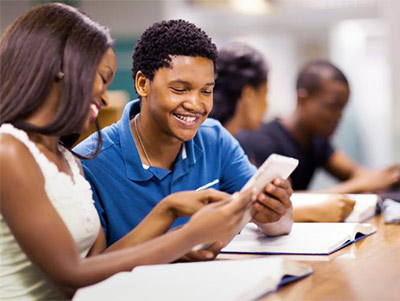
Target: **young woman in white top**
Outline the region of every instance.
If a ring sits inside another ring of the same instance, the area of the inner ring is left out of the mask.
[[[225,240],[231,236],[251,201],[251,191],[246,192],[233,200],[225,193],[209,190],[201,192],[183,192],[171,195],[160,202],[139,226],[122,239],[106,249],[105,240],[93,202],[90,187],[82,175],[81,165],[68,148],[69,135],[84,132],[90,123],[96,121],[99,110],[108,103],[106,91],[113,79],[117,63],[112,47],[113,42],[107,30],[76,9],[65,5],[52,3],[38,6],[17,19],[6,31],[0,40],[0,97],[1,101],[0,114],[1,205],[0,226],[0,297],[7,299],[63,299],[73,294],[77,288],[98,282],[120,271],[128,271],[138,265],[164,263],[179,259],[199,244]],[[191,220],[179,229],[166,233],[176,217],[194,214]]]

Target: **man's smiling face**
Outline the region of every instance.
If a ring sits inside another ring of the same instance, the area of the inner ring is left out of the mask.
[[[214,72],[214,65],[212,60],[202,57],[180,56],[171,57],[170,67],[161,68],[157,70],[152,81],[149,84],[149,92],[145,101],[142,101],[142,106],[147,106],[143,111],[148,112],[150,118],[156,122],[160,131],[167,135],[172,136],[181,141],[187,141],[193,138],[196,134],[201,124],[207,117],[212,108],[213,102]]]

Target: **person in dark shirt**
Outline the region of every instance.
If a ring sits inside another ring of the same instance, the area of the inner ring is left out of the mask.
[[[315,61],[308,64],[300,71],[297,81],[297,106],[293,114],[284,119],[276,119],[261,126],[257,132],[242,131],[237,137],[248,156],[259,166],[272,153],[276,153],[297,158],[301,162],[292,175],[291,179],[294,190],[307,190],[315,170],[321,167],[343,182],[337,185],[324,190],[324,192],[341,193],[377,192],[400,183],[400,165],[395,165],[377,171],[368,169],[359,165],[343,153],[332,146],[329,140],[336,129],[348,100],[350,92],[349,84],[344,74],[334,65],[326,61]]]
[[[314,137],[309,145],[306,149],[296,140],[295,140],[282,124],[280,119],[277,118],[269,122],[261,125],[259,131],[253,132],[242,131],[237,136],[237,138],[247,154],[257,166],[260,166],[270,154],[275,153],[299,159],[299,164],[291,176],[292,184],[295,190],[307,190],[309,184],[316,169],[320,166],[333,154],[334,150],[329,141],[320,137]]]
[[[254,132],[260,125],[267,106],[266,98],[267,94],[268,67],[262,54],[255,49],[243,43],[231,43],[219,50],[218,57],[219,63],[218,76],[214,90],[214,106],[211,112],[210,116],[217,119],[234,135],[238,138],[252,162],[260,166],[271,153],[282,153],[280,146],[290,144],[289,152],[282,154],[300,159],[300,164],[291,180],[298,185],[306,187],[313,174],[314,167],[323,162],[333,153],[333,149],[325,139],[316,138],[312,143],[311,152],[302,151],[302,147],[295,141],[287,143],[291,137],[277,119],[268,125],[268,136],[265,132],[263,124],[260,131]],[[294,206],[293,217],[294,221],[336,222],[344,220],[351,212],[355,202],[343,196],[335,196],[321,203],[308,206]],[[304,166],[313,165],[313,171],[303,172]],[[300,177],[295,175],[300,173]]]

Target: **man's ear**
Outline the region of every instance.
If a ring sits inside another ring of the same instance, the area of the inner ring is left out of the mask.
[[[150,84],[150,80],[140,71],[139,70],[136,74],[135,79],[135,87],[138,94],[141,98],[143,97],[147,97],[149,94]]]
[[[297,88],[297,95],[298,103],[304,103],[305,101],[309,96],[309,94],[307,90],[303,88],[299,88],[298,90]]]

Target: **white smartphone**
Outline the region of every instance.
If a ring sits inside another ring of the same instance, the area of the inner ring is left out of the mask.
[[[279,178],[287,179],[297,166],[299,162],[297,159],[276,154],[271,154],[264,162],[255,173],[242,188],[241,192],[249,188],[253,187],[255,191],[254,196],[254,201],[256,200],[256,196],[262,191],[265,186],[271,182],[276,178],[281,177]],[[250,208],[244,215],[242,221],[238,226],[235,235],[240,232],[243,228],[252,218]],[[205,249],[211,246],[211,244],[203,244],[195,247],[193,250],[198,250]],[[232,238],[225,243],[229,243]]]
[[[255,189],[255,197],[262,191],[264,187],[275,179],[279,177],[283,179],[287,179],[297,166],[299,162],[297,159],[276,154],[271,154],[264,162],[259,168],[256,172],[248,181],[241,190],[242,191],[252,187]],[[252,218],[250,210],[248,210],[243,217],[242,221],[238,227],[238,234],[243,228]]]
[[[297,166],[299,162],[297,159],[276,154],[271,154],[264,162],[255,173],[242,188],[241,191],[243,191],[251,187],[255,188],[257,194],[262,191],[263,188],[274,179],[278,177],[285,179],[287,179]]]

